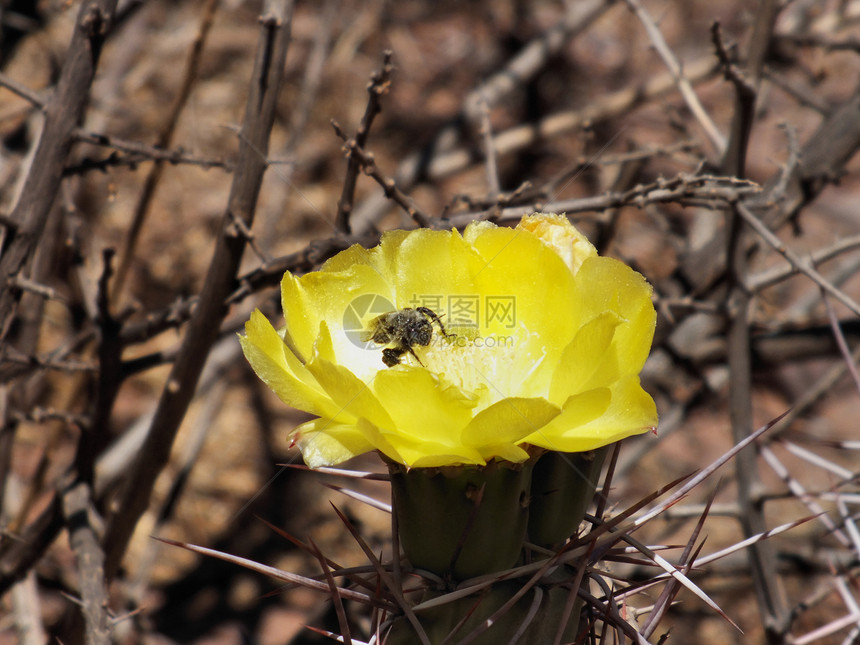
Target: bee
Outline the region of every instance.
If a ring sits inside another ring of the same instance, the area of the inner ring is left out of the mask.
[[[371,341],[378,345],[392,345],[382,350],[382,361],[388,368],[399,364],[403,355],[408,352],[423,366],[422,362],[414,352],[413,347],[418,346],[426,347],[430,344],[434,333],[433,323],[437,323],[444,338],[452,338],[456,335],[447,333],[439,316],[426,306],[416,308],[406,308],[382,314],[371,321],[369,330],[364,333],[362,340],[366,342]]]

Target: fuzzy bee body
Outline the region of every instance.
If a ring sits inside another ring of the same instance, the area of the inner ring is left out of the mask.
[[[383,363],[390,368],[399,364],[403,355],[408,352],[423,366],[422,362],[414,352],[413,347],[419,346],[426,347],[431,343],[433,336],[433,323],[437,323],[442,334],[447,338],[454,335],[446,332],[439,316],[427,307],[401,309],[383,314],[371,321],[369,330],[363,335],[362,340],[380,345],[392,345],[383,349],[382,354]]]

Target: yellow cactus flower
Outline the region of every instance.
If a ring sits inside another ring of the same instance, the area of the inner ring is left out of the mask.
[[[356,245],[328,260],[319,270],[299,277],[286,273],[281,284],[286,326],[279,332],[256,310],[240,338],[245,355],[258,375],[287,404],[318,416],[292,433],[309,467],[331,465],[374,449],[411,468],[486,463],[496,458],[517,463],[527,459],[529,445],[564,452],[587,451],[654,428],[658,419],[652,398],[640,387],[639,373],[650,350],[656,316],[651,300],[651,289],[643,277],[619,261],[598,256],[593,246],[563,216],[535,213],[512,230],[486,222],[471,223],[464,232],[423,230],[386,232],[378,246],[368,250]]]

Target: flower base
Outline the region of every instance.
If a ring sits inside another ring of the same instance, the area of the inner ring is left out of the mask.
[[[524,463],[492,462],[484,466],[466,466],[408,469],[399,464],[389,462],[394,508],[398,522],[402,550],[413,567],[431,572],[448,581],[459,581],[509,568],[517,562],[524,542],[528,520],[531,476],[534,458]]]
[[[595,450],[579,453],[546,452],[534,466],[532,478],[530,511],[528,527],[528,540],[535,545],[555,550],[576,533],[594,496],[603,463],[610,447],[606,446]]]

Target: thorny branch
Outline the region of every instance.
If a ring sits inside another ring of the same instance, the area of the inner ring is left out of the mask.
[[[227,170],[232,170],[232,164],[224,160],[197,156],[187,153],[180,148],[170,149],[164,149],[159,147],[121,139],[117,137],[85,131],[79,129],[74,132],[75,139],[80,142],[115,149],[108,156],[100,159],[85,158],[75,165],[67,167],[65,171],[66,176],[83,173],[91,170],[105,171],[110,168],[124,165],[133,167],[144,161],[158,161],[173,164],[186,164],[199,166],[203,168],[221,168]]]
[[[276,286],[285,271],[306,274],[349,245],[375,246],[394,203],[422,228],[462,228],[479,218],[510,226],[532,211],[562,212],[651,280],[660,317],[654,351],[642,378],[662,410],[659,434],[624,446],[650,455],[614,478],[597,516],[651,477],[702,467],[703,460],[677,448],[697,441],[703,455],[712,447],[699,433],[727,444],[729,410],[737,432],[753,427],[753,414],[774,416],[774,404],[794,407],[759,441],[781,484],[751,476],[761,463],[748,437],[736,502],[719,491],[705,526],[719,529],[721,517],[746,523],[748,539],[711,553],[694,539],[701,525],[674,540],[684,551],[649,546],[642,534],[671,518],[673,527],[703,514],[699,494],[704,479],[738,451],[726,452],[682,490],[628,520],[641,540],[625,549],[614,534],[600,549],[613,563],[614,588],[596,563],[580,569],[590,580],[586,629],[641,641],[671,606],[670,585],[653,607],[640,606],[642,587],[679,576],[693,580],[752,635],[778,642],[853,638],[857,604],[849,566],[858,559],[856,443],[833,410],[846,401],[845,383],[860,355],[860,307],[854,278],[860,265],[852,161],[860,145],[860,85],[851,92],[831,92],[825,78],[837,68],[827,51],[857,51],[846,17],[835,10],[813,18],[802,3],[760,3],[751,31],[727,21],[707,38],[708,15],[679,36],[674,16],[649,16],[650,2],[572,2],[550,27],[525,4],[512,32],[490,2],[477,37],[460,44],[453,28],[441,48],[425,37],[425,25],[335,0],[322,12],[307,11],[300,45],[314,51],[291,66],[273,131],[286,143],[291,194],[273,207],[270,193],[259,193],[271,227],[252,228],[256,177],[268,165],[257,132],[242,131],[243,155],[233,163],[222,149],[207,157],[186,153],[184,124],[170,119],[178,134],[151,145],[133,110],[107,114],[116,97],[90,82],[108,24],[103,2],[86,2],[54,88],[33,92],[3,67],[0,85],[16,95],[14,110],[0,111],[3,142],[0,194],[21,196],[1,208],[3,345],[0,349],[0,498],[0,591],[13,590],[15,620],[39,630],[20,602],[38,597],[51,568],[34,569],[66,528],[80,578],[74,612],[83,619],[74,639],[54,625],[43,625],[57,640],[104,642],[117,596],[136,609],[142,596],[113,585],[99,568],[115,571],[142,510],[157,503],[152,480],[162,470],[207,356],[211,357],[197,395],[213,408],[238,391],[252,399],[254,421],[273,438],[266,464],[282,461],[283,425],[299,423],[293,410],[277,412],[237,374],[236,333],[254,305],[275,320]],[[148,223],[140,238],[139,275],[128,274],[129,307],[114,314],[106,304],[111,268],[99,260],[104,248],[125,239],[128,195],[139,194],[135,165],[157,159],[166,177],[213,166],[233,172],[234,193],[219,225],[205,222],[206,236],[219,236],[206,284],[170,250],[199,257],[198,213],[185,205],[177,230]],[[409,613],[411,600],[375,597],[374,577],[394,571],[393,594],[407,573],[375,556],[360,574],[361,594],[331,580],[356,580],[327,558],[327,583],[314,578],[315,589],[349,600]],[[238,38],[214,38],[181,88],[203,90],[186,105],[200,115],[236,54]],[[722,594],[710,563],[751,548],[766,555],[733,575],[735,594]],[[771,510],[790,501],[826,512],[802,536],[792,531],[800,519],[770,529]],[[339,112],[344,91],[369,74],[383,46],[394,49],[400,71],[393,85],[388,57],[357,105]],[[152,34],[142,9],[105,62],[158,59],[157,46],[136,53],[130,33]],[[16,456],[33,439],[45,436],[39,471],[18,501],[22,469]],[[195,452],[177,467],[166,509],[195,486],[187,477],[205,439],[198,425]],[[287,24],[268,15],[261,24],[261,57],[275,68],[274,34]],[[177,81],[129,65],[128,86],[178,87]],[[158,377],[143,373],[165,363],[172,371],[157,406],[140,394]],[[812,591],[780,598],[781,581],[799,572],[815,581]],[[365,109],[356,134],[331,136],[328,120],[352,121]],[[137,589],[151,585],[143,558],[127,558]],[[754,579],[762,602],[762,626],[745,615]],[[340,191],[337,234],[318,224]],[[787,122],[787,148],[769,149],[776,119]],[[703,158],[700,130],[715,151],[725,146],[721,167]],[[821,288],[851,314],[842,320],[821,305]],[[769,538],[779,534],[786,557],[768,564]],[[206,16],[198,10],[184,33],[200,41]],[[163,588],[167,605],[182,610],[188,601]],[[836,483],[829,487],[803,481],[814,470]],[[17,191],[5,167],[23,168]],[[239,521],[230,530],[245,542],[250,530]],[[732,123],[725,143],[713,121]],[[202,422],[215,428],[225,422],[210,411]],[[32,126],[44,117],[44,130],[29,143]],[[700,620],[676,614],[678,630]],[[661,62],[639,54],[650,45],[660,54]],[[185,590],[205,585],[188,573]],[[604,145],[607,151],[595,160],[587,152]],[[733,217],[733,228],[720,226],[724,212]],[[226,618],[209,614],[204,622],[215,626]],[[5,125],[27,115],[28,127]],[[101,542],[100,514],[110,523]],[[107,113],[99,127],[86,116]],[[654,572],[657,553],[668,568]],[[85,61],[73,47],[95,54]],[[239,112],[215,120],[233,123]]]
[[[729,390],[729,412],[734,442],[739,444],[753,432],[753,417],[751,335],[749,317],[752,298],[743,281],[749,270],[746,231],[738,214],[743,206],[726,210],[728,232],[726,249],[728,290],[726,298],[728,367],[731,375]],[[771,40],[779,9],[776,0],[761,0],[749,45],[746,75],[737,70],[727,57],[718,22],[712,27],[712,37],[727,80],[731,82],[735,93],[734,110],[730,136],[721,168],[724,173],[746,178],[749,142],[754,120],[754,113],[768,44]],[[776,555],[769,542],[750,546],[749,558],[759,606],[763,614],[766,638],[771,643],[782,642],[789,623],[781,584],[776,572]],[[751,447],[738,454],[735,473],[738,487],[738,502],[741,508],[740,521],[746,538],[766,530],[765,508],[761,500],[756,451]]]
[[[208,352],[217,337],[219,321],[226,312],[224,301],[234,287],[236,274],[245,244],[244,237],[229,234],[234,227],[232,217],[238,216],[252,222],[266,161],[260,154],[266,155],[290,36],[292,4],[287,0],[265,2],[261,22],[261,33],[240,141],[240,150],[227,209],[222,222],[222,228],[198,305],[192,315],[186,340],[175,361],[139,457],[126,480],[116,513],[110,518],[103,542],[106,549],[106,572],[110,577],[116,573],[137,522],[147,507],[155,479],[167,463],[172,445],[193,393]]]
[[[670,203],[689,205],[728,205],[740,197],[759,195],[761,188],[752,181],[708,175],[689,176],[684,174],[674,178],[636,187],[620,193],[610,193],[581,199],[529,204],[501,209],[497,222],[516,222],[524,215],[537,211],[563,212],[571,215],[627,206],[642,208],[655,204]],[[276,285],[286,271],[301,274],[320,266],[326,259],[356,243],[368,247],[378,243],[378,233],[360,236],[336,237],[317,241],[301,251],[270,260],[264,265],[250,271],[239,278],[240,287],[227,299],[227,304],[235,304],[264,288]],[[168,329],[177,327],[186,322],[197,302],[196,298],[178,300],[165,309],[148,314],[145,320],[126,323],[121,333],[126,344],[140,342]],[[476,218],[476,212],[465,213],[439,220],[417,210],[417,222],[420,226],[441,227],[463,227]],[[417,208],[412,200],[395,187],[391,188],[392,198],[408,213],[410,208]],[[374,165],[372,177],[385,188],[392,180],[384,175]],[[855,247],[848,244],[830,250],[826,257],[830,258]],[[768,281],[785,279],[791,272],[783,272],[778,276],[769,276]]]
[[[56,89],[45,105],[45,125],[35,152],[31,169],[9,219],[17,225],[11,240],[5,242],[0,264],[0,339],[6,336],[13,321],[22,293],[11,284],[15,278],[25,277],[37,244],[45,228],[58,192],[74,131],[85,109],[90,85],[94,77],[101,52],[116,6],[116,0],[100,0],[81,4],[73,37]]]
[[[189,98],[192,86],[197,76],[205,44],[213,23],[219,0],[206,0],[200,27],[191,49],[179,91],[158,137],[156,148],[166,149],[171,146],[179,118]],[[150,209],[156,189],[164,173],[165,165],[161,160],[156,160],[146,175],[140,197],[136,204],[129,229],[119,256],[119,264],[113,284],[110,299],[111,303],[117,303],[122,293],[128,271],[134,258],[134,254],[144,222]]]
[[[694,115],[719,155],[725,151],[726,145],[724,138],[706,110],[702,105],[683,69],[661,34],[659,28],[638,0],[624,0],[631,11],[635,13],[645,28],[654,47],[668,68],[680,91],[688,107]]]
[[[415,221],[419,226],[426,227],[431,223],[430,217],[417,206],[414,201],[399,189],[394,180],[384,175],[379,169],[372,154],[365,152],[356,139],[348,139],[337,123],[332,123],[335,132],[345,141],[344,149],[350,164],[350,168],[354,167],[360,170],[374,179],[383,189],[385,196],[393,201],[401,207],[411,219]]]
[[[392,61],[392,52],[389,50],[384,53],[382,69],[372,75],[368,88],[368,101],[364,115],[353,140],[355,148],[361,149],[366,146],[372,124],[374,120],[381,110],[381,99],[389,90],[393,68]],[[357,177],[360,168],[367,166],[361,158],[353,155],[351,150],[347,150],[348,165],[344,180],[343,189],[339,200],[335,224],[337,230],[345,234],[351,234],[350,215],[352,210]],[[346,140],[339,128],[334,126],[340,136]]]

